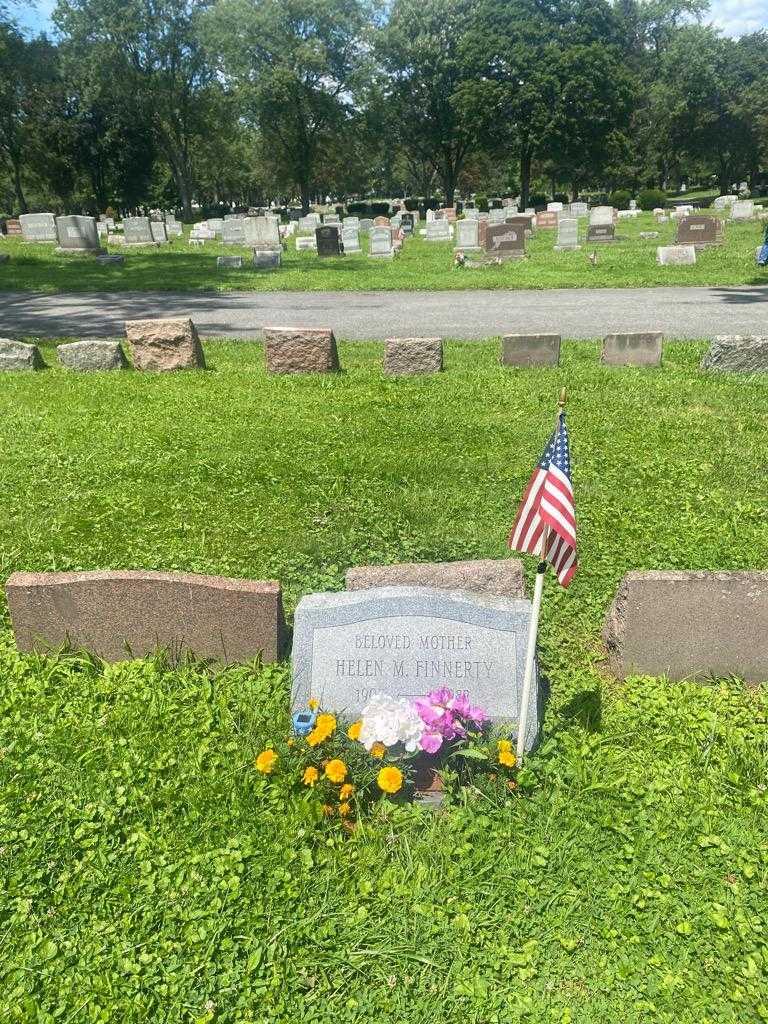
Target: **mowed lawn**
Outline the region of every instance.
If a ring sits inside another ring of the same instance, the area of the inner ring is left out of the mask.
[[[257,272],[251,267],[249,249],[206,242],[203,248],[190,247],[185,236],[159,248],[123,249],[114,245],[109,251],[126,253],[124,267],[98,266],[92,257],[56,254],[54,244],[33,244],[0,236],[0,253],[8,253],[12,260],[0,266],[0,290],[26,290],[48,292],[151,290],[357,291],[386,290],[539,289],[585,287],[637,287],[675,285],[751,285],[768,283],[768,271],[757,267],[754,253],[764,234],[765,222],[725,223],[725,244],[698,254],[696,266],[657,266],[656,247],[674,243],[675,223],[656,225],[651,214],[643,214],[635,220],[622,220],[616,226],[616,243],[585,245],[586,219],[580,220],[581,251],[555,252],[556,229],[539,229],[528,243],[529,258],[487,268],[458,270],[453,267],[453,243],[431,243],[418,236],[406,241],[401,255],[392,261],[367,258],[368,236],[361,235],[364,254],[322,259],[313,253],[296,253],[294,239],[289,240],[280,272]],[[217,255],[243,255],[244,268],[238,271],[217,270]],[[640,239],[640,232],[659,231],[658,239]],[[590,262],[590,254],[596,253],[596,263]]]
[[[599,636],[603,616],[624,571],[643,568],[767,568],[768,560],[768,380],[699,374],[702,343],[669,343],[661,370],[612,370],[598,365],[598,343],[566,343],[558,371],[501,369],[496,341],[447,344],[445,374],[409,381],[381,377],[381,344],[341,344],[342,375],[268,379],[258,343],[208,342],[208,373],[81,375],[60,370],[4,376],[0,386],[0,572],[141,567],[282,580],[289,615],[303,592],[341,588],[349,564],[502,556],[518,498],[552,427],[558,388],[567,384],[582,567],[567,593],[547,582],[539,656],[551,689],[541,747],[529,761],[516,796],[485,785],[440,813],[386,805],[348,836],[330,824],[316,831],[289,806],[268,798],[253,768],[255,754],[288,723],[288,666],[167,670],[159,660],[103,666],[82,656],[24,657],[15,654],[6,617],[0,631],[0,1020],[25,1022],[226,1022],[230,1024],[508,1024],[649,1024],[741,1024],[768,1020],[768,693],[733,680],[691,685],[641,677],[618,684],[605,673]]]

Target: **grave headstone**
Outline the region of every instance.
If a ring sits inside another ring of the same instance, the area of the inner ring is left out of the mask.
[[[638,367],[661,366],[663,343],[663,334],[658,332],[638,332],[640,333],[616,334],[604,336],[601,357],[602,365],[621,366],[634,366]]]
[[[152,234],[151,223],[147,217],[126,217],[123,222],[124,234],[124,241],[126,245],[135,245],[152,244],[154,240]]]
[[[92,253],[103,252],[97,230],[95,218],[86,216],[64,216],[56,218],[56,228],[58,236],[58,250],[68,252],[86,252]]]
[[[521,258],[525,256],[525,231],[513,224],[507,223],[502,225],[493,226],[489,225],[486,232],[485,249],[489,257],[504,259]]]
[[[488,559],[431,563],[399,563],[387,565],[372,565],[353,567],[347,570],[345,576],[345,588],[349,591],[395,586],[422,586],[452,591],[459,590],[470,591],[474,593],[521,599],[526,598],[524,566],[521,560],[514,558],[504,559]]]
[[[536,227],[550,229],[556,227],[558,222],[558,216],[556,212],[541,212],[536,215]]]
[[[266,366],[267,372],[277,374],[333,373],[340,370],[335,338],[332,330],[321,328],[286,328],[264,327]]]
[[[599,206],[589,210],[589,226],[595,226],[614,225],[616,218],[616,212],[613,207],[607,206]]]
[[[369,257],[376,258],[393,258],[395,251],[393,245],[392,232],[389,227],[377,227],[375,226],[371,228],[369,235]]]
[[[314,236],[296,236],[296,248],[297,252],[308,251],[316,251],[316,241]]]
[[[403,232],[407,235],[412,235],[415,227],[415,218],[413,212],[404,212],[401,217],[401,225]]]
[[[342,245],[346,254],[356,254],[362,252],[359,237],[358,229],[356,225],[349,226],[345,223],[342,228]]]
[[[768,336],[716,336],[712,342],[701,363],[701,369],[722,372],[747,373],[768,373]]]
[[[317,228],[315,232],[317,251],[319,257],[328,257],[339,256],[341,253],[339,233],[339,228],[335,225],[324,225]]]
[[[225,220],[222,233],[222,244],[228,246],[245,246],[245,218],[234,218]]]
[[[280,269],[282,264],[282,251],[277,249],[253,249],[252,254],[252,264],[255,269],[261,271],[275,271]]]
[[[576,217],[576,218],[588,216],[589,212],[588,204],[584,202],[577,202],[570,203],[569,210],[571,217]]]
[[[224,270],[237,270],[242,269],[242,264],[243,260],[242,256],[217,256],[217,269]]]
[[[615,242],[615,228],[613,224],[607,225],[597,225],[589,224],[587,231],[587,243],[608,243]]]
[[[242,222],[245,244],[255,250],[281,250],[282,246],[279,229],[279,223],[275,217],[271,216],[245,218]]]
[[[580,247],[578,243],[578,220],[575,218],[561,218],[558,222],[558,232],[555,250],[559,251],[572,250],[578,250]]]
[[[385,349],[383,369],[386,376],[412,376],[440,372],[443,368],[443,343],[441,338],[390,338],[385,341]]]
[[[426,228],[426,240],[432,242],[450,242],[453,236],[452,227],[448,220],[441,219],[428,222]]]
[[[23,371],[42,370],[45,365],[37,345],[24,343],[6,338],[0,338],[0,372],[11,371]]]
[[[209,218],[206,223],[207,227],[214,232],[217,237],[222,235],[224,222],[223,218]]]
[[[68,369],[78,371],[110,371],[121,370],[127,366],[127,361],[119,341],[115,341],[104,339],[89,339],[60,345],[57,349],[57,355],[62,366]]]
[[[150,228],[153,241],[160,244],[168,242],[168,240],[165,222],[158,222],[152,221],[150,224]]]
[[[456,227],[455,249],[465,251],[480,251],[481,249],[479,238],[479,221],[470,219],[465,219],[457,222]]]
[[[748,682],[761,683],[768,678],[768,573],[753,571],[632,571],[624,576],[606,620],[603,633],[612,672],[621,679],[631,675],[666,676],[673,680],[724,678],[735,676]]]
[[[754,219],[755,213],[755,206],[753,200],[737,200],[731,204],[731,218],[735,221],[748,221]]]
[[[30,242],[57,242],[58,238],[55,215],[50,213],[21,214],[19,221],[24,240]]]
[[[20,236],[23,234],[21,224],[19,220],[14,218],[8,218],[5,222],[5,234],[9,236]]]
[[[680,245],[676,246],[661,246],[657,247],[657,263],[662,266],[671,265],[692,265],[696,263],[696,251],[694,245]]]
[[[563,212],[564,207],[563,203],[558,201],[556,201],[547,203],[547,212],[551,212],[558,213]]]
[[[81,647],[110,662],[151,655],[158,650],[166,651],[174,662],[190,652],[202,659],[226,663],[247,662],[260,657],[265,664],[281,659],[286,636],[280,584],[275,581],[259,581],[167,572],[139,571],[99,571],[91,572],[37,573],[16,572],[7,580],[6,589],[12,625],[19,651],[54,652],[64,644]]]
[[[100,266],[125,266],[125,256],[121,254],[116,254],[98,253],[95,257],[96,263]]]
[[[133,365],[137,371],[160,372],[184,369],[205,369],[204,355],[194,323],[188,318],[125,321],[126,336],[131,349]]]
[[[676,245],[690,245],[701,246],[716,245],[722,240],[721,225],[719,218],[702,215],[690,215],[678,221],[676,240]]]
[[[529,601],[423,587],[384,587],[365,590],[306,595],[298,604],[294,621],[292,706],[298,710],[306,707],[310,699],[317,699],[325,709],[356,719],[375,692],[385,692],[396,698],[420,696],[441,685],[467,692],[472,703],[481,707],[497,722],[514,723],[519,719],[531,607]],[[537,678],[531,690],[525,748],[530,749],[538,737],[542,701]]]
[[[372,219],[368,218],[361,218],[359,224],[359,229],[361,233],[368,233],[374,225]]]
[[[561,336],[553,334],[509,334],[502,337],[502,344],[501,365],[506,366],[516,367],[559,366]]]

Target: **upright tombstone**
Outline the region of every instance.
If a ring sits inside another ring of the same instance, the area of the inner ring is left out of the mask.
[[[188,318],[161,319],[126,321],[125,326],[126,336],[131,350],[134,369],[141,371],[154,372],[170,371],[182,369],[205,369],[204,355],[194,323]]]
[[[501,365],[520,368],[539,367],[555,367],[559,365],[561,336],[554,334],[509,334],[502,337],[502,344]]]
[[[605,336],[603,340],[603,347],[601,355],[601,363],[605,365],[617,366],[654,367],[662,366],[663,333],[657,332],[640,332],[638,333],[614,334]]]
[[[596,226],[614,225],[616,218],[616,212],[614,208],[609,206],[599,206],[589,210],[589,226]]]
[[[452,591],[461,590],[482,594],[518,599],[526,598],[524,565],[520,559],[506,558],[423,563],[398,563],[383,565],[370,565],[351,567],[345,572],[345,588],[349,591],[394,586],[413,586],[428,587]]]
[[[235,218],[229,219],[225,218],[222,234],[222,244],[228,246],[245,246],[245,218]]]
[[[167,243],[168,237],[165,222],[160,222],[152,221],[150,224],[151,235],[154,242],[160,244]]]
[[[440,372],[443,368],[443,342],[441,338],[390,338],[385,341],[385,351],[383,369],[386,376],[413,376]]]
[[[402,212],[401,219],[401,226],[405,235],[409,236],[413,234],[415,227],[415,217],[413,212]]]
[[[15,218],[9,218],[5,220],[5,229],[4,233],[9,236],[22,236],[23,233],[20,220]]]
[[[357,254],[363,252],[360,244],[358,226],[355,224],[349,226],[345,223],[342,227],[342,243],[345,254]]]
[[[282,246],[279,230],[279,223],[275,217],[271,216],[249,217],[242,220],[245,244],[255,250],[280,250]]]
[[[479,220],[465,219],[457,222],[456,229],[455,249],[463,251],[481,251],[479,236]]]
[[[81,647],[107,661],[114,662],[166,651],[174,661],[189,652],[201,658],[227,663],[247,661],[260,657],[265,664],[280,659],[286,636],[280,584],[275,581],[257,581],[178,573],[128,570],[50,573],[13,573],[7,582],[6,591],[17,647],[24,652],[53,653],[64,644]]]
[[[144,245],[153,244],[154,240],[150,220],[146,217],[126,217],[123,222],[124,232],[124,241],[126,245]]]
[[[500,225],[489,225],[486,232],[485,249],[488,257],[504,260],[521,258],[525,256],[525,231],[513,224],[507,223]]]
[[[224,219],[222,218],[209,218],[206,223],[211,230],[215,232],[216,236],[221,237],[223,231]]]
[[[369,257],[373,258],[392,259],[396,253],[393,245],[392,232],[391,228],[387,227],[379,227],[373,226],[369,233]]]
[[[24,214],[19,217],[23,239],[28,242],[58,242],[58,236],[55,216],[51,213],[35,213],[33,214]]]
[[[318,257],[332,257],[341,255],[342,251],[340,246],[339,227],[334,224],[326,224],[316,228],[315,232],[317,251]]]
[[[556,227],[558,222],[558,212],[548,211],[550,212],[540,212],[536,214],[536,227],[550,229]]]
[[[513,724],[519,721],[531,605],[527,600],[482,595],[466,591],[450,591],[427,587],[384,587],[371,589],[306,595],[299,603],[294,618],[292,707],[297,710],[305,709],[312,698],[325,709],[355,720],[375,692],[384,692],[396,698],[422,696],[437,687],[448,687],[468,694],[472,704],[482,707],[495,722]],[[543,700],[535,677],[529,702],[525,748],[530,749],[537,740]]]
[[[96,253],[103,252],[97,230],[95,218],[86,216],[64,216],[56,218],[56,226],[59,244],[58,251]]]
[[[571,217],[587,217],[589,213],[588,203],[582,202],[577,202],[570,203],[569,210]]]
[[[265,327],[264,332],[266,363],[267,372],[275,374],[301,374],[334,373],[340,370],[336,341],[332,330],[323,328],[287,328]]]
[[[693,245],[697,247],[705,247],[719,244],[722,240],[722,223],[719,218],[702,215],[690,215],[683,218],[678,222],[676,240],[676,245]]]
[[[657,247],[657,263],[662,266],[673,265],[694,265],[696,262],[696,250],[694,245],[679,245],[675,246],[661,246]]]
[[[578,250],[580,247],[578,243],[578,219],[569,217],[562,217],[558,222],[558,230],[557,241],[555,247],[556,251]]]
[[[561,213],[564,209],[564,203],[557,201],[547,203],[547,212]]]
[[[667,676],[673,680],[735,677],[759,684],[768,678],[768,573],[752,571],[632,571],[624,576],[605,621],[603,636],[608,651],[611,670],[619,678],[635,675]]]
[[[735,221],[750,221],[754,219],[755,215],[755,203],[751,200],[737,200],[731,204],[731,218]]]
[[[453,235],[453,231],[451,223],[444,219],[437,219],[427,223],[426,228],[426,240],[430,242],[451,242]]]
[[[616,241],[615,234],[615,228],[613,224],[589,224],[587,231],[587,243],[611,243]]]

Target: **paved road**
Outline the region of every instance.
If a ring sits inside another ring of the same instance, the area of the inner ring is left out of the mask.
[[[87,293],[52,295],[0,292],[0,336],[121,336],[124,320],[151,317],[191,316],[202,334],[210,336],[258,337],[263,326],[331,326],[339,338],[359,340],[399,336],[437,336],[474,339],[507,333],[550,332],[573,338],[590,338],[616,331],[657,330],[672,338],[704,338],[719,334],[768,334],[768,285],[755,287],[613,289],[572,289],[533,291],[390,292],[150,293]]]

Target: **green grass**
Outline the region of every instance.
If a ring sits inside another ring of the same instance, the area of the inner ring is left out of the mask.
[[[203,249],[190,248],[185,238],[159,248],[126,250],[125,267],[99,267],[90,257],[57,255],[52,244],[26,244],[16,238],[0,238],[0,252],[9,252],[12,261],[0,266],[0,290],[25,290],[50,292],[149,290],[360,291],[378,290],[543,289],[548,288],[749,285],[768,283],[768,272],[755,266],[755,250],[765,231],[764,223],[726,224],[724,245],[698,254],[695,267],[661,267],[656,264],[656,246],[674,243],[675,224],[656,225],[650,213],[633,220],[620,221],[617,226],[618,243],[593,245],[576,252],[554,252],[556,229],[539,230],[529,242],[529,258],[490,268],[454,270],[452,243],[429,243],[418,236],[406,242],[402,254],[393,261],[373,260],[364,255],[321,259],[313,253],[296,253],[294,241],[290,240],[281,271],[268,273],[248,269],[249,250],[207,243]],[[218,271],[215,256],[243,254],[245,266],[241,271]],[[659,230],[659,239],[641,240],[640,231]],[[588,256],[596,251],[598,263],[591,266]],[[582,235],[587,231],[583,220],[580,229]]]
[[[343,374],[327,378],[267,378],[257,344],[213,342],[206,345],[210,373],[79,375],[60,370],[4,376],[0,396],[0,579],[14,571],[141,567],[281,578],[290,612],[302,592],[341,588],[345,567],[366,562],[501,556],[517,500],[552,424],[557,388],[567,383],[583,565],[568,593],[547,584],[541,638],[542,667],[553,687],[540,750],[529,760],[520,796],[473,793],[441,814],[388,806],[349,837],[313,832],[295,814],[265,797],[251,766],[256,752],[287,720],[288,670],[247,666],[213,674],[198,666],[172,672],[153,660],[105,667],[71,655],[49,660],[16,655],[6,623],[0,628],[0,1021],[143,1022],[466,1024],[649,1024],[741,1024],[768,1020],[767,691],[736,683],[675,684],[644,678],[617,685],[603,671],[598,631],[621,574],[633,568],[765,568],[768,563],[768,380],[699,374],[700,343],[667,344],[663,370],[615,370],[597,365],[597,343],[566,343],[559,371],[509,371],[497,366],[498,344],[449,343],[444,375],[422,380],[384,380],[380,344],[342,344]]]

